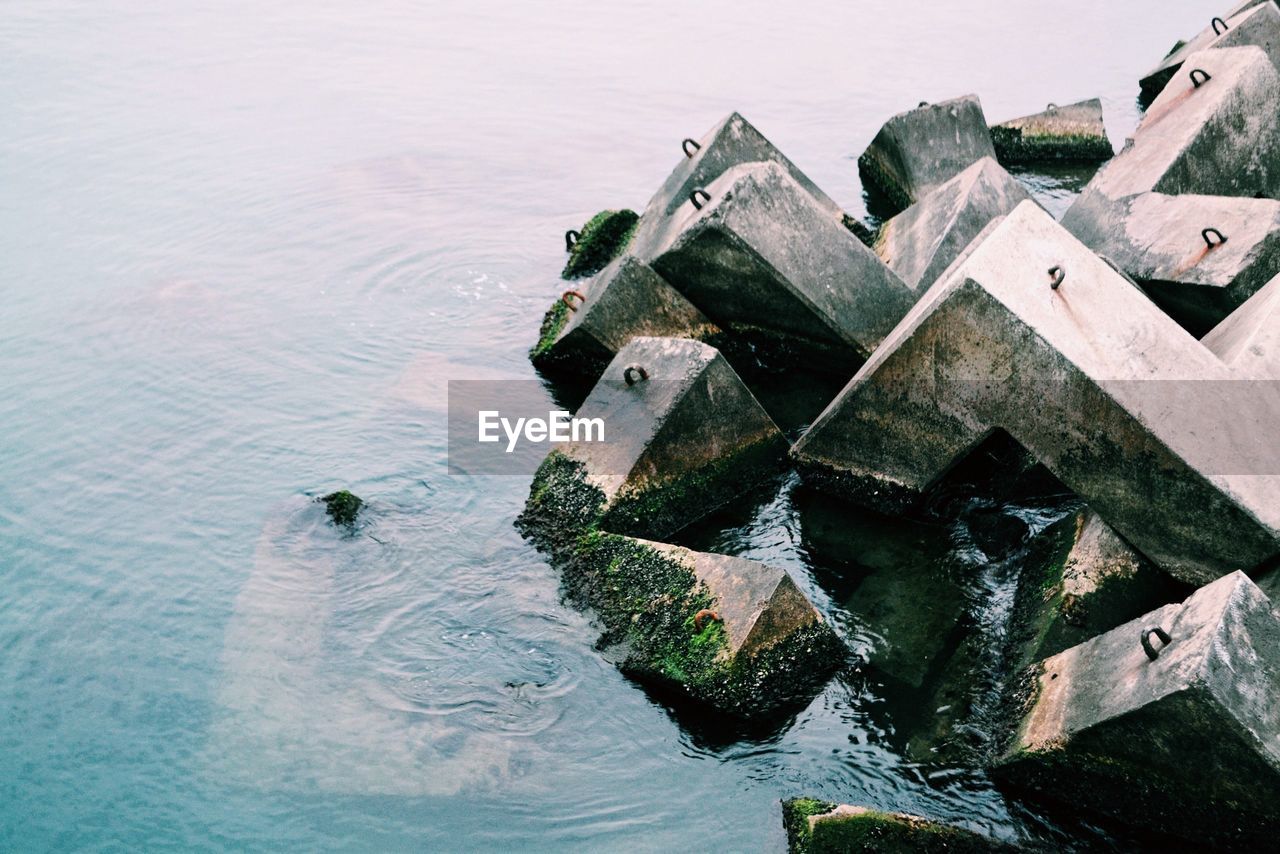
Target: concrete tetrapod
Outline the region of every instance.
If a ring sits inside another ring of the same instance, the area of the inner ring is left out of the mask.
[[[976,95],[968,95],[936,104],[923,103],[918,107],[895,116],[885,123],[858,160],[859,171],[865,185],[883,193],[898,210],[906,208],[983,157],[995,157],[995,151],[980,101]]]
[[[1202,343],[1222,360],[1246,377],[1267,380],[1280,380],[1280,276],[1279,274],[1202,339]]]
[[[955,463],[996,431],[1004,431],[1092,507],[1117,532],[1168,573],[1189,583],[1203,583],[1235,569],[1252,567],[1280,553],[1280,473],[1269,431],[1280,415],[1280,399],[1248,383],[1160,311],[1147,298],[1033,204],[1024,202],[918,303],[796,444],[793,454],[810,480],[869,504],[897,508],[912,504]]]
[[[578,539],[562,573],[571,599],[593,610],[605,631],[599,644],[624,672],[644,682],[740,718],[763,718],[807,701],[845,656],[844,646],[785,571],[758,562],[725,555],[703,553],[661,543],[592,531]]]
[[[739,113],[734,112],[721,121],[699,140],[686,139],[683,144],[684,157],[647,204],[642,214],[634,242],[637,252],[647,260],[651,256],[646,248],[664,228],[668,219],[687,202],[694,191],[708,186],[731,168],[746,163],[774,163],[806,191],[817,205],[839,222],[842,215],[841,208]]]
[[[1064,227],[1145,286],[1155,300],[1195,334],[1204,334],[1280,270],[1280,228],[1280,123],[1280,73],[1258,47],[1240,47],[1197,52],[1163,91],[1124,150],[1100,170],[1062,219]]]
[[[993,125],[990,130],[998,162],[1006,166],[1041,162],[1096,163],[1112,158],[1114,152],[1106,133],[1101,100],[1095,98],[1063,106],[1051,104],[1042,112]]]
[[[667,231],[652,245],[651,266],[726,332],[771,349],[818,360],[814,367],[840,372],[851,371],[874,349],[918,296],[802,187],[777,164],[759,163],[734,166],[673,215]]]
[[[782,802],[783,818],[791,854],[843,854],[847,852],[863,852],[927,854],[985,854],[989,852],[1011,852],[1018,849],[965,829],[898,812],[891,812],[844,804],[839,805],[807,798],[797,798]]]
[[[1242,572],[1233,573],[1199,589],[1181,604],[1168,605],[1041,662],[1029,676],[1029,694],[1009,746],[992,771],[999,781],[1043,798],[1149,830],[1240,850],[1270,850],[1280,829],[1280,635],[1280,620],[1269,599]]]
[[[779,470],[787,445],[780,431],[720,353],[713,347],[688,339],[638,337],[620,349],[575,415],[577,419],[601,419],[604,440],[566,443],[550,453],[536,472],[522,524],[531,537],[554,550],[594,525],[610,532],[658,538],[675,532]]]
[[[720,330],[653,270],[633,256],[625,254],[584,284],[566,291],[547,313],[538,344],[530,351],[531,362],[540,369],[597,377],[623,346],[634,337],[685,337],[716,344],[721,336]]]
[[[1280,27],[1280,16],[1273,0],[1245,0],[1238,3],[1222,16],[1215,19],[1189,42],[1179,42],[1163,60],[1141,78],[1139,101],[1144,107],[1150,105],[1191,55],[1203,49],[1256,45],[1265,49],[1274,62],[1280,65]]]
[[[912,289],[921,293],[948,268],[991,221],[1012,211],[1018,204],[1031,198],[1027,191],[992,158],[982,158],[883,225],[873,247],[880,259]]]

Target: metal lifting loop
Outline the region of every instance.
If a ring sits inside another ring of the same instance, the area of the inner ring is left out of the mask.
[[[1051,102],[1047,106],[1047,111],[1051,112],[1055,111],[1059,109],[1058,104]]]
[[[925,107],[929,105],[929,102],[925,101],[920,101],[918,105],[917,109]]]
[[[1202,230],[1201,235],[1210,250],[1226,242],[1228,238],[1221,233],[1217,228],[1210,227]],[[1211,238],[1216,237],[1216,240]]]
[[[1050,277],[1050,286],[1052,290],[1057,290],[1063,282],[1065,278],[1065,270],[1061,265],[1056,265],[1047,270]]]
[[[1226,32],[1229,28],[1228,24],[1220,17],[1214,17],[1211,22],[1215,35],[1220,35]],[[1221,25],[1221,30],[1219,29],[1219,25]]]
[[[722,618],[716,611],[709,609],[702,609],[697,612],[694,617],[694,628],[696,632],[701,632],[705,623],[705,620],[709,619],[716,622],[723,622]]]
[[[637,382],[647,380],[648,376],[647,372],[642,366],[636,365],[631,365],[625,368],[623,376],[625,383],[629,386],[635,385]]]
[[[581,236],[579,232],[575,230],[570,230],[565,233],[565,238],[566,252],[571,253],[574,247]]]
[[[1153,661],[1157,660],[1161,651],[1171,643],[1171,636],[1162,628],[1158,626],[1145,629],[1141,635],[1141,644],[1149,660]],[[1153,646],[1150,639],[1153,634],[1161,641],[1162,646],[1158,649]]]
[[[581,291],[575,290],[566,290],[561,297],[561,301],[572,311],[577,312],[577,306],[570,300],[575,297],[581,302],[585,302],[586,297]]]
[[[1211,75],[1202,69],[1197,68],[1190,71],[1190,78],[1193,84],[1194,88],[1199,88],[1205,83],[1212,79]]]
[[[710,201],[711,197],[705,190],[700,188],[694,190],[690,195],[690,200],[696,210],[701,210],[704,204]],[[698,201],[701,196],[702,201]]]
[[[691,138],[685,138],[682,143],[682,148],[687,158],[692,158],[696,152],[700,150],[701,147],[699,143]],[[690,149],[692,146],[692,152]]]

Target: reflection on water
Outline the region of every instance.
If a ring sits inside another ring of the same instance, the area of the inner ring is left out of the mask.
[[[775,2],[487,4],[385,0],[359,5],[44,1],[8,5],[0,22],[0,76],[7,84],[0,148],[0,256],[5,259],[0,437],[0,848],[473,849],[669,849],[706,839],[733,851],[782,847],[777,799],[802,793],[918,812],[1008,837],[1054,832],[949,758],[966,716],[935,711],[980,706],[992,689],[953,678],[998,639],[1020,555],[1059,510],[1053,501],[1010,499],[983,505],[961,488],[922,526],[866,516],[781,481],[683,536],[692,544],[784,565],[857,651],[859,665],[835,679],[805,710],[766,732],[735,733],[684,717],[637,689],[594,651],[591,620],[561,603],[555,572],[512,528],[528,479],[447,476],[443,393],[449,379],[534,376],[525,359],[563,263],[563,233],[603,207],[641,207],[680,156],[679,142],[739,109],[851,214],[865,215],[854,159],[886,117],[918,102],[978,91],[992,122],[1099,94],[1117,143],[1134,123],[1135,76],[1205,17],[1192,0],[821,3],[783,11]],[[815,416],[839,385],[784,375],[752,382],[791,435]],[[346,487],[370,501],[358,537],[340,537],[307,498]],[[1075,189],[1058,177],[1023,176],[1056,213]],[[917,627],[907,605],[924,590],[931,600]],[[548,387],[548,397],[573,405],[585,390]]]

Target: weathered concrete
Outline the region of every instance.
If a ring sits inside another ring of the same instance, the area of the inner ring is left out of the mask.
[[[694,144],[685,142],[685,155],[645,207],[634,243],[638,249],[648,245],[665,226],[666,221],[686,203],[694,190],[707,187],[728,170],[743,163],[764,162],[776,164],[811,196],[815,204],[838,221],[842,214],[840,207],[833,201],[741,115],[734,111]],[[641,248],[642,257],[649,257]]]
[[[1168,605],[1044,661],[1033,675],[1025,713],[994,772],[1005,784],[1131,825],[1219,845],[1261,850],[1272,848],[1280,821],[1280,632],[1280,621],[1269,599],[1239,571],[1201,588],[1180,605]],[[1158,628],[1168,636],[1167,645],[1146,630]],[[1148,636],[1151,653],[1139,642]]]
[[[1101,99],[1095,98],[1063,106],[1050,104],[1045,111],[993,125],[990,130],[997,159],[1003,165],[1051,162],[1090,163],[1102,162],[1112,157],[1114,152],[1105,128]]]
[[[1072,207],[1063,223],[1076,237],[1138,281],[1151,298],[1193,335],[1202,336],[1244,303],[1280,270],[1280,202],[1271,199],[1144,193],[1088,209]]]
[[[1264,439],[1279,416],[1277,396],[1241,397],[1234,372],[1035,205],[1024,202],[944,279],[931,288],[794,447],[795,458],[814,483],[839,490],[857,501],[893,508],[912,504],[955,463],[998,429],[1011,436],[1146,556],[1180,580],[1201,584],[1234,569],[1252,567],[1280,553],[1280,479],[1275,476],[1274,446]],[[1055,267],[1062,276],[1059,288],[1052,288]]]
[[[566,234],[566,246],[570,256],[562,273],[562,278],[572,280],[596,274],[626,250],[637,227],[638,216],[633,210],[603,210],[586,222],[580,231],[571,231]]]
[[[1264,48],[1273,61],[1280,65],[1280,16],[1274,3],[1269,0],[1244,0],[1223,15],[1221,21],[1213,22],[1188,42],[1179,42],[1162,61],[1141,78],[1139,101],[1144,107],[1151,104],[1191,55],[1201,50],[1252,45]]]
[[[595,523],[606,531],[658,538],[673,533],[776,471],[787,444],[783,435],[716,348],[688,339],[637,337],[621,348],[575,416],[603,420],[605,441],[581,441],[560,445],[547,456],[535,477],[525,516],[526,528],[537,538],[571,537]]]
[[[740,718],[763,718],[807,700],[845,656],[844,647],[785,571],[751,560],[699,552],[647,540],[590,532],[579,538],[562,570],[566,591],[575,603],[592,609],[604,631],[599,646],[625,673],[652,685]]]
[[[1246,379],[1280,380],[1280,274],[1256,293],[1202,339],[1202,343]]]
[[[1280,270],[1280,202],[1272,201],[1280,196],[1280,74],[1258,47],[1238,47],[1192,53],[1186,69],[1175,77],[1152,106],[1131,143],[1099,172],[1062,219],[1063,225],[1096,252],[1106,256],[1143,285],[1157,302],[1195,335],[1203,335]],[[1192,69],[1211,75],[1197,87],[1191,80]]]
[[[925,104],[895,116],[885,123],[858,160],[859,170],[865,185],[881,192],[900,210],[921,199],[932,190],[946,182],[983,157],[995,157],[995,152],[980,101],[976,95],[969,95],[936,104]]]
[[[564,294],[547,312],[539,342],[530,351],[531,362],[540,369],[598,377],[622,346],[635,337],[685,337],[717,345],[722,336],[720,330],[654,271],[632,255],[623,255],[586,283]]]
[[[875,253],[912,289],[921,292],[934,282],[941,273],[956,260],[977,235],[994,219],[1008,214],[1020,203],[1031,199],[1027,191],[992,158],[982,158],[901,213],[883,224],[874,244]]]
[[[841,805],[804,798],[783,801],[783,818],[791,854],[843,854],[847,852],[880,852],[884,854],[895,852],[946,852],[960,854],[968,852],[1012,852],[1016,848],[965,829],[903,813],[882,811],[861,806]]]
[[[1068,516],[1046,533],[1050,545],[1041,559],[1028,561],[1028,570],[1020,580],[1010,650],[1011,670],[1020,671],[1026,666],[1110,630],[1157,607],[1183,599],[1189,591],[1186,585],[1175,582],[1136,551],[1093,511],[1086,508]]]
[[[873,350],[915,300],[916,295],[864,245],[777,164],[767,163],[735,166],[705,188],[706,198],[699,197],[700,210],[690,201],[671,219],[668,229],[653,244],[650,254],[652,267],[724,330],[746,340],[820,359],[814,367],[849,372]]]

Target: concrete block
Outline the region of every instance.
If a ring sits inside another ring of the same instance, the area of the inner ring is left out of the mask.
[[[1110,159],[1114,152],[1106,133],[1101,100],[1096,98],[1062,106],[1051,104],[1043,112],[993,125],[990,130],[997,158],[1002,165],[1008,165],[1050,162],[1095,163]]]
[[[576,414],[577,419],[602,419],[605,441],[578,441],[560,445],[546,457],[535,476],[522,525],[532,537],[554,550],[592,524],[610,532],[660,538],[679,530],[777,471],[788,444],[780,431],[720,353],[711,346],[689,339],[637,337],[621,348]]]
[[[858,160],[859,170],[865,185],[882,193],[900,210],[920,200],[932,190],[940,186],[983,157],[995,157],[995,151],[979,99],[976,95],[969,95],[936,104],[925,104],[891,118],[880,130]]]
[[[1273,0],[1244,0],[1213,21],[1188,42],[1179,42],[1169,54],[1141,78],[1139,101],[1144,108],[1153,102],[1170,80],[1182,67],[1189,56],[1201,50],[1252,45],[1262,47],[1276,64],[1280,67],[1280,15]]]
[[[652,541],[594,532],[579,538],[563,572],[570,599],[593,610],[604,631],[599,646],[628,676],[742,719],[769,717],[806,700],[844,658],[844,646],[785,571],[752,560],[695,551]]]
[[[953,465],[998,430],[1008,434],[1147,557],[1180,580],[1202,584],[1234,569],[1252,567],[1280,553],[1280,479],[1274,475],[1274,447],[1266,438],[1280,413],[1275,395],[1242,400],[1234,372],[1035,205],[1024,202],[957,267],[930,289],[795,445],[794,457],[811,480],[864,503],[898,509],[912,504]]]
[[[968,830],[903,813],[878,810],[860,806],[842,805],[805,798],[783,801],[783,818],[791,854],[842,854],[846,852],[879,852],[889,854],[896,852],[964,854],[982,852],[1013,852],[1016,848]]]
[[[634,337],[686,337],[716,345],[721,337],[720,330],[654,271],[633,256],[625,254],[586,283],[564,293],[546,313],[539,341],[530,352],[531,361],[538,369],[597,377],[625,344]]]
[[[624,252],[632,239],[637,226],[639,217],[633,210],[603,210],[586,222],[580,231],[566,232],[566,249],[570,255],[562,274],[562,279],[573,280],[596,274],[615,258]]]
[[[978,234],[994,219],[1008,214],[1020,203],[1031,198],[1027,191],[993,159],[984,157],[882,225],[873,248],[881,260],[912,289],[921,292],[934,282],[941,273],[955,261]]]
[[[1030,676],[1025,711],[993,772],[1006,785],[1085,811],[1192,841],[1247,850],[1270,850],[1280,823],[1280,631],[1280,620],[1270,601],[1242,572],[1235,572],[1201,588],[1181,604],[1168,605],[1043,661]]]
[[[840,207],[831,199],[739,113],[734,112],[720,122],[698,141],[686,140],[683,145],[684,156],[645,207],[636,236],[635,246],[647,246],[663,228],[667,220],[686,204],[694,190],[707,187],[732,167],[747,163],[760,162],[776,164],[811,196],[815,204],[838,220],[842,214]]]
[[[737,165],[708,186],[695,203],[692,199],[672,217],[666,233],[652,245],[651,266],[726,332],[777,350],[784,349],[818,361],[815,367],[851,372],[877,345],[916,299],[916,294],[783,169],[773,163]]]
[[[1280,275],[1278,275],[1204,337],[1202,343],[1243,377],[1251,379],[1274,380],[1280,379]]]
[[[1144,193],[1091,207],[1074,205],[1062,222],[1079,239],[1139,282],[1150,297],[1194,336],[1202,336],[1249,299],[1280,270],[1280,202],[1269,199],[1153,193]]]

